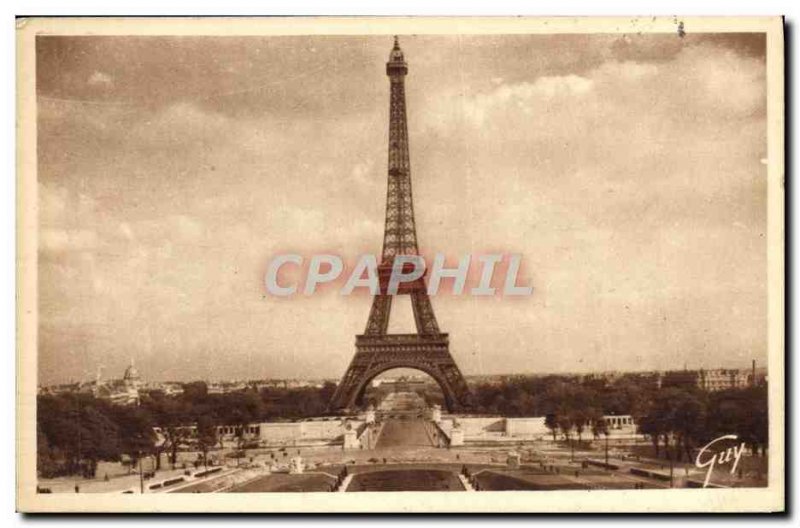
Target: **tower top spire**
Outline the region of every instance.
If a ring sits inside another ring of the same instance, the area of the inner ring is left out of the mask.
[[[408,68],[404,58],[404,54],[399,45],[398,35],[394,35],[394,44],[389,56],[389,60],[386,65],[387,69],[387,75],[392,76],[401,76],[407,74]]]

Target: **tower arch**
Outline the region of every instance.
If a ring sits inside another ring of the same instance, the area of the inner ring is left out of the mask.
[[[384,373],[397,369],[409,369],[426,374],[434,381],[441,391],[445,405],[448,409],[452,407],[457,407],[458,399],[447,381],[436,369],[426,365],[413,364],[403,361],[388,363],[375,368],[365,373],[362,379],[357,385],[351,407],[363,407],[365,402],[365,396],[372,382]]]

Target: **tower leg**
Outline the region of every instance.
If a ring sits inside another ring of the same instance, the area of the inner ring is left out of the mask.
[[[390,312],[391,312],[392,299],[391,295],[380,294],[373,297],[373,301],[365,331],[366,335],[385,335],[388,329]]]
[[[354,410],[355,402],[359,385],[363,377],[365,368],[358,364],[362,362],[357,353],[335,391],[329,403],[328,410],[331,412],[348,412]]]
[[[436,320],[429,297],[426,291],[422,290],[416,290],[411,293],[412,306],[417,330],[418,334],[427,335],[436,335],[440,333],[437,321]]]

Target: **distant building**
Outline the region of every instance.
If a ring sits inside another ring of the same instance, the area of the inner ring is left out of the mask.
[[[635,431],[636,425],[632,416],[630,415],[604,415],[603,419],[609,431],[615,430],[630,429]]]
[[[212,394],[223,394],[225,391],[224,387],[220,384],[216,383],[210,383],[206,385],[207,389],[207,394],[211,395]]]
[[[754,370],[728,369],[701,369],[699,370],[689,370],[665,372],[661,378],[661,387],[695,387],[702,390],[711,392],[748,387],[759,383]]]
[[[46,386],[40,386],[38,391],[39,395],[55,395],[79,392],[82,384],[78,382],[70,383],[56,385]]]
[[[134,365],[132,359],[130,364],[126,369],[123,375],[122,379],[101,380],[99,370],[97,377],[94,381],[80,384],[77,392],[86,393],[90,393],[96,398],[105,400],[117,405],[139,405],[140,401],[140,391],[143,385],[140,375]]]
[[[184,391],[183,384],[179,383],[161,383],[161,389],[165,395],[170,396],[175,396],[183,394]]]
[[[707,391],[717,391],[735,388],[742,388],[752,385],[752,376],[749,372],[736,369],[716,369],[712,370],[700,370],[698,378],[698,387]]]
[[[687,388],[700,387],[699,380],[699,372],[694,370],[681,370],[679,371],[672,371],[664,372],[660,378],[660,388],[668,388],[672,387],[677,388]]]

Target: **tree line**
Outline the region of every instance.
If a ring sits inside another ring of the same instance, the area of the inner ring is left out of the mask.
[[[45,477],[77,474],[93,478],[100,461],[119,461],[128,456],[133,466],[144,456],[155,456],[156,469],[161,469],[161,454],[166,452],[172,464],[176,463],[178,451],[190,445],[202,453],[205,461],[209,452],[218,442],[216,426],[227,425],[240,427],[253,423],[323,415],[336,385],[329,383],[320,388],[250,388],[244,391],[221,394],[210,394],[204,381],[185,384],[183,394],[169,397],[160,391],[142,392],[140,406],[117,406],[89,394],[67,393],[56,395],[42,395],[37,398],[37,444],[38,472]],[[196,425],[196,433],[190,436],[185,426]],[[156,436],[153,427],[161,428],[162,439]]]
[[[512,416],[545,416],[545,423],[556,441],[558,435],[569,441],[574,434],[580,442],[585,435],[598,438],[608,433],[603,417],[610,415],[629,415],[633,417],[638,432],[647,436],[652,443],[655,456],[667,456],[681,461],[684,457],[692,458],[694,450],[723,435],[736,434],[756,453],[764,453],[768,444],[767,384],[710,392],[706,392],[677,378],[666,377],[663,385],[659,387],[651,376],[631,374],[609,381],[597,378],[558,376],[509,378],[498,384],[480,384],[473,388],[476,412]]]

